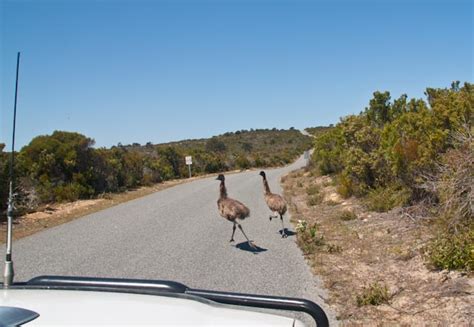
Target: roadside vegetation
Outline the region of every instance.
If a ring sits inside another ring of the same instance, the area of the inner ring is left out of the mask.
[[[338,124],[318,134],[314,141],[314,151],[310,166],[287,175],[282,181],[297,235],[297,241],[315,274],[322,278],[329,293],[327,301],[334,309],[344,325],[389,324],[415,325],[421,322],[431,325],[469,325],[472,318],[472,304],[474,300],[474,219],[473,215],[474,155],[473,129],[474,85],[466,83],[462,86],[457,82],[447,89],[426,89],[427,100],[409,99],[404,95],[392,101],[388,92],[375,92],[367,108],[359,114],[342,118]]]
[[[326,303],[333,308],[343,326],[352,326],[379,325],[418,325],[422,322],[428,325],[468,325],[472,319],[472,304],[474,300],[474,280],[471,273],[463,269],[457,271],[440,268],[433,269],[431,261],[427,257],[428,246],[432,241],[438,227],[437,218],[428,216],[424,208],[417,206],[399,207],[386,212],[369,211],[363,198],[352,197],[344,198],[337,192],[334,176],[318,175],[314,168],[309,167],[289,174],[282,181],[296,235],[296,240],[313,272],[323,281],[328,293]],[[442,250],[436,257],[447,264],[454,265],[464,261],[464,255],[471,253],[464,250],[454,252],[453,248],[464,249],[451,242],[444,241],[443,245],[434,247]],[[307,202],[314,196],[314,189],[322,200],[318,203]],[[467,239],[461,236],[464,246]]]
[[[299,131],[292,128],[288,130],[269,129],[243,130],[213,137],[209,139],[189,140],[156,145],[149,143],[143,146],[139,144],[125,145],[120,144],[109,148],[95,148],[93,139],[78,133],[62,131],[56,131],[51,135],[38,136],[16,154],[16,165],[15,170],[16,178],[15,201],[18,214],[33,211],[39,207],[49,204],[101,197],[105,194],[122,192],[144,186],[149,186],[169,180],[188,177],[188,170],[183,157],[190,155],[194,158],[192,168],[194,176],[210,173],[256,167],[269,167],[283,165],[289,163],[311,146],[311,137],[302,135]],[[4,145],[0,143],[0,212],[5,211],[8,194],[8,185],[9,153],[4,151]]]
[[[473,124],[474,120],[474,85],[466,83],[461,87],[459,81],[446,89],[427,88],[426,92],[427,100],[417,99],[408,99],[405,94],[391,102],[390,92],[375,92],[367,108],[358,115],[345,116],[334,128],[320,134],[316,137],[313,164],[321,174],[334,176],[337,183],[337,191],[345,198],[355,196],[363,199],[368,209],[377,212],[386,212],[396,207],[406,207],[422,203],[438,217],[437,229],[432,232],[439,234],[436,240],[429,248],[429,256],[434,267],[442,268],[474,270],[473,232],[474,222],[473,214],[474,156]],[[450,262],[449,253],[456,258],[456,263]]]

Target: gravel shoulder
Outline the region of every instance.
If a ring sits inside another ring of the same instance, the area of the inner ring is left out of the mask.
[[[311,171],[299,170],[286,176],[283,183],[286,197],[291,204],[290,209],[294,220],[300,220],[300,225],[306,224],[306,231],[314,227],[315,237],[311,238],[300,231],[297,235],[299,244],[303,251],[313,273],[321,277],[328,292],[328,302],[344,326],[426,325],[447,326],[470,326],[474,315],[474,280],[472,274],[456,272],[430,270],[425,264],[424,247],[430,236],[430,224],[434,223],[427,217],[422,219],[410,213],[409,208],[403,211],[399,208],[385,213],[369,212],[357,198],[342,199],[336,192],[330,177],[313,175]],[[379,290],[386,287],[386,298],[378,305],[374,305],[358,303],[358,298],[376,300],[373,292],[369,291],[372,285],[379,285]],[[348,211],[354,215],[341,214]]]

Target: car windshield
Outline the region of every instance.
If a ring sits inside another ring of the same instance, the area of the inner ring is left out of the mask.
[[[0,241],[5,244],[0,252],[6,258],[5,275],[13,277],[9,262],[15,264],[14,284],[44,275],[174,281],[193,289],[306,299],[321,306],[333,325],[394,324],[469,324],[472,318],[474,257],[473,172],[474,93],[473,76],[473,3],[467,0],[311,1],[218,0],[148,1],[63,1],[55,0],[27,1],[0,0],[0,102]],[[311,323],[307,314],[269,311]],[[9,244],[8,223],[13,223],[13,248]]]

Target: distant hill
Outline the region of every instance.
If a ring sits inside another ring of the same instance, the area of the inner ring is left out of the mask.
[[[244,169],[252,167],[272,167],[287,164],[296,159],[298,155],[312,146],[311,138],[302,134],[299,130],[293,129],[286,130],[270,129],[241,130],[227,133],[209,138],[184,140],[159,144],[149,144],[142,146],[137,144],[124,147],[128,149],[152,156],[171,147],[182,157],[188,155],[194,156],[193,169],[196,173],[205,173],[238,169]]]
[[[335,127],[332,124],[328,126],[321,126],[311,127],[305,128],[305,131],[314,136],[318,136],[331,129]]]

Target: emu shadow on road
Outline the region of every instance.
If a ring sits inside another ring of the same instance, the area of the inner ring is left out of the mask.
[[[254,254],[256,254],[267,251],[267,249],[259,247],[260,246],[255,245],[256,248],[252,248],[248,243],[249,242],[241,242],[243,243],[236,244],[235,247],[241,250],[250,252]]]
[[[287,236],[292,236],[296,235],[296,233],[287,229],[286,227],[285,229],[284,229]],[[282,234],[282,230],[281,229],[277,232],[281,235]]]

